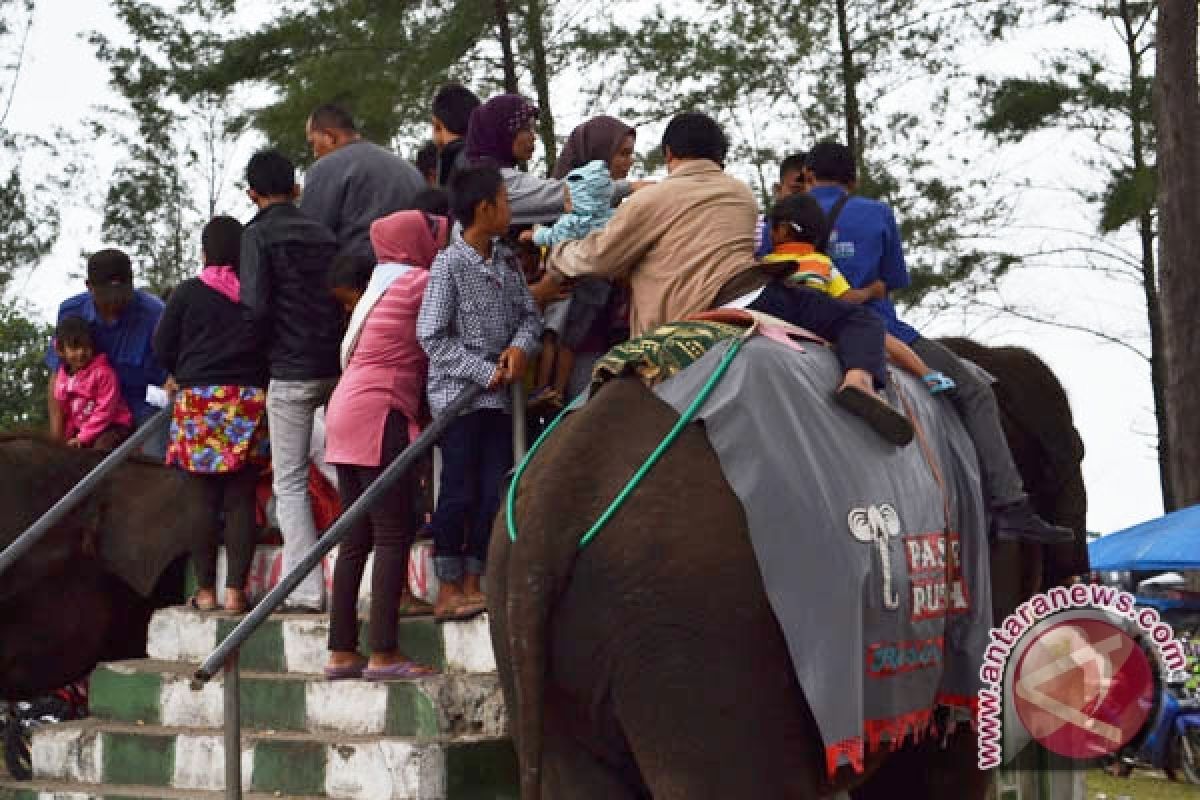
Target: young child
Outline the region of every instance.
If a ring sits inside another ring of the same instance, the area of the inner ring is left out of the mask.
[[[170,297],[152,342],[157,359],[170,373],[177,389],[165,463],[185,470],[205,488],[212,526],[194,541],[192,553],[199,586],[190,603],[197,610],[208,611],[218,608],[215,585],[218,536],[223,536],[228,560],[224,604],[225,610],[241,614],[247,607],[245,588],[256,545],[254,494],[260,468],[267,460],[266,417],[267,361],[254,324],[242,313],[240,270],[241,223],[229,216],[216,216],[204,227],[201,238],[204,267],[199,277],[183,281]]]
[[[90,327],[81,316],[66,316],[59,320],[53,345],[60,361],[54,384],[54,395],[63,416],[63,435],[68,446],[79,448],[113,449],[130,434],[133,422],[132,414],[122,397],[118,378],[104,353],[96,353]]]
[[[772,250],[761,259],[764,264],[785,265],[791,269],[786,281],[816,289],[844,302],[861,304],[872,298],[866,289],[853,289],[828,256],[818,251],[816,246],[825,238],[827,222],[823,211],[817,201],[807,194],[794,194],[784,198],[775,204],[768,215]],[[922,380],[932,394],[954,388],[954,382],[942,373],[929,368],[919,356],[895,336],[888,334],[885,339],[885,353],[891,361]]]
[[[572,287],[570,297],[550,304],[544,311],[545,332],[542,341],[542,352],[538,367],[537,390],[531,398],[531,408],[543,404],[559,407],[563,403],[575,360],[574,350],[589,330],[608,301],[611,287],[606,280],[592,278],[580,280]],[[601,160],[595,160],[568,173],[565,182],[567,193],[566,211],[551,228],[537,226],[523,237],[542,247],[569,240],[580,239],[592,231],[604,227],[614,214],[611,206],[614,188],[608,164]]]
[[[465,168],[456,174],[450,187],[452,213],[463,229],[433,263],[416,326],[418,340],[429,357],[428,398],[434,417],[441,415],[460,393],[473,384],[487,388],[448,426],[440,441],[442,460],[440,492],[432,523],[435,543],[435,570],[441,586],[434,614],[440,620],[468,618],[486,609],[481,588],[492,522],[499,505],[504,477],[512,465],[511,428],[506,385],[523,378],[527,359],[536,354],[543,325],[530,292],[508,249],[497,246],[496,239],[506,232],[512,219],[503,177],[496,167],[484,166]]]

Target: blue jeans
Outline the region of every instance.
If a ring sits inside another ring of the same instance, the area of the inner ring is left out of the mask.
[[[435,546],[435,570],[439,581],[453,583],[461,582],[464,572],[481,576],[484,572],[492,524],[499,506],[506,475],[512,466],[511,420],[508,414],[498,409],[483,409],[460,416],[448,426],[439,443],[442,460],[439,494],[432,522]]]

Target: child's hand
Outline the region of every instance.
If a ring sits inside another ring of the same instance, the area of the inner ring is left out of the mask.
[[[509,346],[501,355],[498,364],[498,370],[503,370],[505,375],[504,383],[513,383],[521,380],[524,376],[527,364],[527,357],[523,350],[518,347]]]
[[[70,439],[66,442],[67,446],[73,448],[81,448],[84,446],[77,437],[75,437]]]
[[[506,377],[506,373],[504,368],[502,365],[498,364],[494,371],[492,376],[487,386],[488,391],[497,389],[504,384]]]
[[[523,242],[532,243],[533,239],[533,228],[521,231],[518,237],[519,241]]]
[[[168,394],[177,393],[180,388],[178,383],[173,375],[169,375],[163,383],[163,388]]]
[[[572,214],[573,206],[571,195],[568,187],[564,181],[564,214]]]
[[[871,299],[869,292],[863,289],[849,289],[836,298],[841,301],[852,304],[863,304]]]

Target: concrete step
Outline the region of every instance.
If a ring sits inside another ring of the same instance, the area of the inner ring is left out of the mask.
[[[240,677],[242,725],[245,730],[427,737],[467,734],[501,736],[506,734],[506,715],[498,678],[493,674],[452,673],[409,680],[374,683],[360,680],[327,681],[321,676],[292,673],[273,673],[244,670]],[[224,724],[222,675],[195,692],[189,687],[193,667],[173,662],[143,660],[104,664],[93,673],[90,685],[90,712],[98,720],[138,725],[219,729]]]
[[[85,787],[78,784],[47,781],[13,782],[0,781],[0,800],[223,800],[225,793],[218,791],[178,790],[132,786],[98,785]],[[251,792],[243,794],[243,800],[279,800],[280,794]],[[317,796],[305,797],[290,795],[288,800],[326,800]]]
[[[274,732],[244,734],[241,755],[244,790],[289,797],[310,796],[348,800],[473,800],[518,798],[516,759],[509,740],[492,737],[464,736],[429,739]],[[34,775],[37,781],[62,781],[87,796],[103,785],[132,786],[188,792],[210,792],[224,789],[224,753],[221,733],[206,729],[128,725],[91,719],[36,730],[33,742]]]
[[[275,614],[263,623],[241,650],[241,668],[250,671],[319,674],[326,662],[329,627],[328,614]],[[439,623],[427,616],[401,619],[398,626],[400,650],[413,659],[446,672],[471,673],[494,673],[496,668],[485,614],[468,621]],[[234,629],[242,617],[221,612],[200,612],[185,606],[164,609],[155,613],[148,630],[148,654],[151,659],[197,665]],[[365,630],[359,640],[366,641]]]

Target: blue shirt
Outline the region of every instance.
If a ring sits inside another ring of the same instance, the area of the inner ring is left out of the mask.
[[[883,280],[889,292],[910,285],[910,279],[904,258],[901,239],[893,212],[886,204],[854,195],[847,201],[837,219],[831,235],[828,255],[853,287],[862,288],[878,280]],[[890,298],[870,301],[866,304],[883,318],[890,333],[908,345],[921,335],[916,330],[899,319]],[[846,191],[838,186],[815,187],[810,193],[827,214]]]
[[[67,299],[59,306],[58,319],[68,316],[79,316],[89,323],[97,351],[105,354],[117,374],[122,396],[139,424],[157,410],[145,402],[146,386],[151,385],[162,385],[167,373],[156,363],[152,348],[152,336],[164,309],[164,303],[156,297],[142,290],[136,290],[132,302],[114,323],[107,323],[98,316],[91,294],[86,292]],[[60,362],[52,341],[48,349],[45,362],[52,372],[57,372]]]

